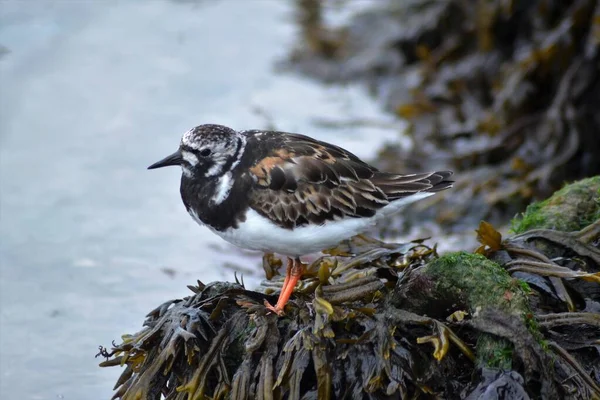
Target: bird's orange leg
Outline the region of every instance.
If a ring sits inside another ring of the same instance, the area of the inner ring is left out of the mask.
[[[294,261],[293,259],[288,257],[287,260],[286,273],[282,287],[282,291],[288,286],[291,274],[292,269],[293,267]]]
[[[290,297],[297,283],[301,277],[304,271],[304,267],[299,258],[293,260],[288,257],[288,265],[284,282],[277,302],[275,306],[273,306],[265,300],[265,305],[267,309],[279,315],[283,315],[283,309]]]

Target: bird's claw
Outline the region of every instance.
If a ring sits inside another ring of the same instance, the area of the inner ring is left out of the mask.
[[[265,299],[264,301],[264,305],[268,311],[272,312],[279,316],[285,315],[283,309],[272,305]]]

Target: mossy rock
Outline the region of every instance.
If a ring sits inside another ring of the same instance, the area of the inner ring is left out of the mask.
[[[529,288],[526,283],[512,277],[503,267],[481,255],[461,251],[446,254],[431,262],[412,276],[409,284],[400,289],[400,306],[441,319],[456,311],[464,310],[474,317],[483,311],[493,309],[514,317],[524,329],[525,335],[533,335],[534,340],[540,336],[536,324],[530,323],[531,315],[528,298]],[[477,338],[476,353],[476,364],[482,367],[497,368],[508,370],[512,368],[514,346],[508,340],[484,333]]]
[[[529,289],[526,283],[512,277],[503,267],[481,255],[463,251],[446,254],[436,259],[411,275],[410,284],[399,288],[394,297],[396,306],[433,317],[443,319],[458,309],[473,314],[484,308],[497,308],[509,314],[520,315],[529,311],[527,295]]]
[[[600,175],[575,182],[564,187],[546,200],[529,205],[524,213],[514,218],[511,222],[511,228],[513,232],[518,234],[533,229],[551,229],[568,232],[581,230],[600,218]]]
[[[444,255],[427,265],[425,272],[433,278],[437,285],[436,292],[445,293],[456,299],[462,299],[463,304],[469,308],[469,312],[474,313],[478,308],[497,307],[509,313],[522,313],[528,310],[527,296],[520,281],[511,277],[505,269],[495,262],[488,259],[482,255],[464,252],[457,252]]]
[[[471,314],[476,313],[485,308],[497,308],[505,312],[522,317],[524,321],[529,312],[529,304],[527,298],[527,294],[522,282],[513,278],[498,264],[481,255],[464,252],[458,252],[445,255],[426,266],[427,274],[433,277],[437,285],[436,291],[460,300],[468,309]],[[513,345],[507,340],[483,333],[477,340],[477,365],[484,367],[498,368],[508,370],[512,369],[513,353]]]

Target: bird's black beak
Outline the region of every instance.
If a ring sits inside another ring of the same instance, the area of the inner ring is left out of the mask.
[[[182,161],[182,156],[180,150],[177,150],[176,152],[153,164],[148,167],[148,169],[153,169],[160,168],[168,166],[180,165]]]

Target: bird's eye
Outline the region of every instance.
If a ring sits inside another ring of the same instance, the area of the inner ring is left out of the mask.
[[[211,154],[211,150],[207,148],[202,150],[201,149],[200,154],[201,156],[206,157],[210,155]]]

